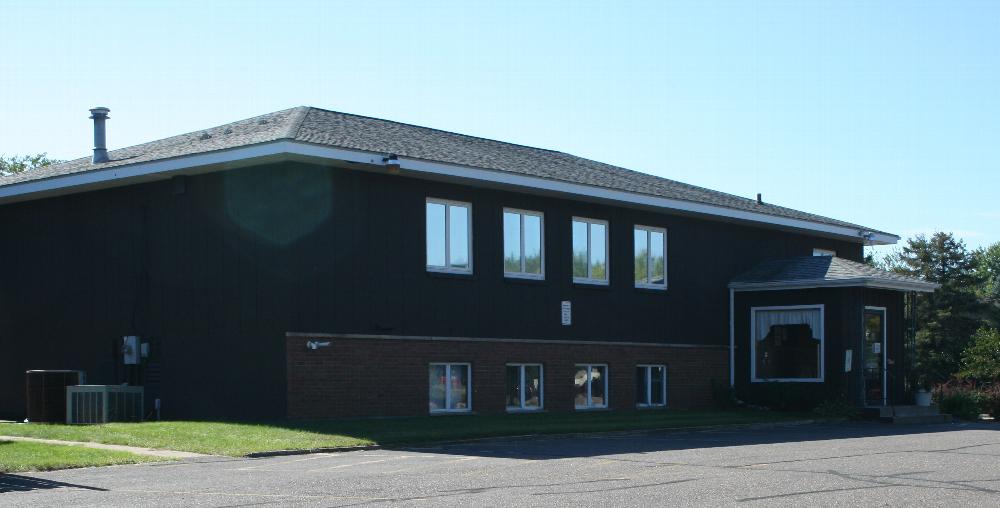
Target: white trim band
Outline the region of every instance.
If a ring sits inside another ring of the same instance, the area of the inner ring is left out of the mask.
[[[111,182],[120,181],[121,185],[165,178],[175,173],[187,173],[191,169],[207,166],[223,166],[215,169],[226,169],[228,165],[236,163],[253,164],[249,159],[270,158],[260,163],[281,160],[298,156],[368,164],[385,167],[384,154],[322,146],[285,139],[253,145],[159,160],[84,171],[0,187],[0,203],[114,186]],[[534,191],[546,191],[684,212],[821,233],[873,245],[890,245],[899,242],[899,236],[884,233],[871,233],[852,227],[829,224],[713,205],[513,173],[409,158],[400,157],[397,162],[401,169],[409,172],[518,187]]]

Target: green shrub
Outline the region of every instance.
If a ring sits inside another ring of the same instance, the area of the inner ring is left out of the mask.
[[[1000,419],[1000,383],[994,383],[994,384],[980,388],[980,408],[982,412],[987,413],[997,419]]]
[[[844,418],[853,419],[857,418],[860,414],[859,408],[845,399],[840,398],[836,399],[829,399],[820,403],[814,410],[817,415],[826,418]]]
[[[962,352],[962,367],[961,376],[985,382],[993,381],[1000,382],[1000,330],[983,327],[979,329],[972,337],[970,345]]]
[[[933,391],[934,399],[943,413],[950,414],[958,418],[969,420],[976,420],[982,412],[982,395],[973,383],[954,380],[937,386]]]

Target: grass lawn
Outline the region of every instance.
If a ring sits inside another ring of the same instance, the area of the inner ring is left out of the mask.
[[[94,449],[76,446],[23,442],[0,441],[0,473],[32,471],[42,471],[68,468],[128,464],[164,460],[154,457],[140,456],[125,452]]]
[[[0,424],[0,435],[22,436],[128,445],[222,455],[237,456],[264,451],[371,445],[398,445],[462,439],[519,435],[698,427],[716,425],[775,422],[814,418],[811,414],[744,411],[668,411],[657,411],[518,414],[481,416],[477,415],[297,422],[245,423],[182,421],[107,424],[87,426],[6,423]]]

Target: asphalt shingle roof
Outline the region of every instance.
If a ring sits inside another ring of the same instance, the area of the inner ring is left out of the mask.
[[[210,152],[282,140],[291,140],[319,145],[381,153],[392,153],[399,156],[507,172],[697,203],[823,224],[885,233],[851,223],[712,190],[587,159],[561,152],[502,142],[407,124],[309,107],[297,107],[223,125],[116,150],[109,151],[110,162],[95,165],[86,157],[19,174],[0,178],[0,187],[94,170]]]
[[[731,279],[730,287],[740,288],[761,285],[834,285],[853,282],[890,285],[922,287],[926,290],[930,290],[938,286],[921,279],[878,269],[865,264],[837,257],[825,256],[805,256],[763,261],[750,270]]]

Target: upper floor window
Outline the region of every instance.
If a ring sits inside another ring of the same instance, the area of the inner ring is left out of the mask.
[[[837,251],[825,249],[815,248],[813,250],[813,256],[822,256],[835,257]]]
[[[608,284],[608,222],[599,220],[574,217],[572,221],[572,256],[573,278],[574,282],[597,284]]]
[[[472,247],[471,204],[467,203],[434,199],[428,198],[426,202],[426,266],[429,271],[464,273],[472,273],[472,262],[471,255]]]
[[[543,214],[538,212],[510,209],[505,208],[503,212],[503,232],[504,270],[505,276],[512,277],[535,278],[539,279],[544,278],[544,251]]]
[[[666,253],[666,233],[664,229],[637,225],[634,229],[634,275],[635,287],[659,289],[666,289],[667,285],[665,251]]]

